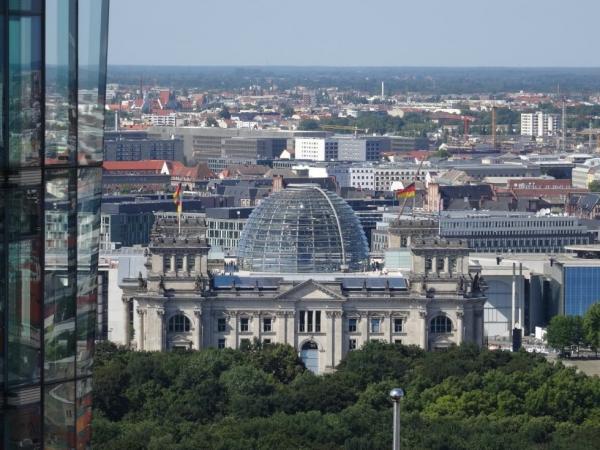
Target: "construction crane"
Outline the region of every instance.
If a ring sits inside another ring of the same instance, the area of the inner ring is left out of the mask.
[[[364,134],[368,134],[369,130],[367,129],[358,128],[357,126],[332,125],[320,125],[320,128],[324,130],[332,130],[349,131],[353,131],[355,136],[357,136],[359,131]]]
[[[492,143],[494,149],[498,149],[497,132],[497,121],[496,112],[496,108],[495,104],[492,108],[491,113]]]

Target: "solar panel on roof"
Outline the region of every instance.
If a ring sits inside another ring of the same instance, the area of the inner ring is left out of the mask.
[[[393,278],[389,278],[389,285],[390,289],[399,290],[407,290],[408,286],[407,282],[405,278],[400,278],[397,277]]]

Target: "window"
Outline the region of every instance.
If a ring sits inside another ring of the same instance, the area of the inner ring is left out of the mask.
[[[179,270],[183,270],[183,256],[181,255],[176,255],[175,262],[176,260],[176,269]]]
[[[299,320],[299,332],[305,332],[305,311],[300,311]]]
[[[401,318],[395,318],[394,321],[394,332],[397,333],[401,333],[403,330],[403,319]]]
[[[267,317],[263,319],[263,332],[271,332],[272,330],[272,319],[269,317]]]
[[[163,261],[164,271],[168,271],[172,270],[171,264],[171,260],[170,256],[165,255],[164,257],[163,255]]]
[[[355,318],[352,318],[348,319],[348,331],[351,332],[356,332],[357,330],[357,319]]]
[[[218,318],[217,327],[217,331],[220,332],[225,332],[227,328],[226,318]]]
[[[438,316],[431,320],[430,327],[430,333],[450,333],[452,330],[452,323],[448,317],[444,316]]]
[[[263,342],[264,345],[268,345],[272,343],[271,339],[264,339]]]
[[[357,343],[356,339],[350,339],[349,342],[349,350],[355,350],[357,347]]]
[[[443,257],[438,257],[436,261],[436,269],[438,272],[444,270],[444,262],[445,262]]]
[[[402,340],[400,339],[395,339],[394,342],[395,345],[402,345]]]
[[[250,340],[248,339],[241,339],[240,342],[240,348],[241,350],[245,350],[249,349],[250,345]]]
[[[371,328],[371,332],[374,333],[380,333],[381,331],[381,319],[379,318],[374,318],[370,320]]]
[[[321,311],[316,311],[315,314],[315,332],[320,332],[321,330]]]
[[[247,318],[241,318],[240,321],[240,330],[241,332],[245,332],[249,331],[249,319]]]
[[[224,349],[225,347],[225,341],[226,343],[225,339],[220,339],[219,338],[217,347],[220,349]]]
[[[425,271],[431,271],[432,269],[432,258],[430,257],[426,257],[425,260]]]
[[[178,314],[173,316],[169,319],[168,326],[168,332],[190,332],[190,322],[188,318],[182,314]]]

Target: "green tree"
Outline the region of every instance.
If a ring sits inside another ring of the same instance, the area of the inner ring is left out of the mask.
[[[600,181],[596,180],[594,180],[588,184],[588,189],[592,192],[600,192]]]
[[[592,347],[597,352],[600,347],[600,302],[597,302],[588,309],[583,318],[583,331],[584,329],[586,343]]]
[[[216,119],[212,117],[210,117],[206,119],[206,126],[209,127],[218,127],[218,123]]]
[[[574,346],[579,347],[583,341],[583,326],[581,317],[577,316],[567,316],[559,315],[552,318],[547,329],[547,341],[550,346],[564,353],[568,350],[567,349]]]
[[[319,122],[313,119],[305,119],[300,122],[299,126],[299,130],[308,131],[312,131],[320,129]]]

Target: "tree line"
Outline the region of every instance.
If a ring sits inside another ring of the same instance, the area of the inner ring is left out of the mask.
[[[600,348],[600,303],[596,303],[588,309],[584,316],[570,315],[559,315],[552,318],[547,328],[546,338],[549,346],[559,351],[564,356],[570,355],[574,351],[578,354],[581,347],[589,348],[597,353]]]
[[[219,349],[164,353],[134,352],[101,343],[97,349],[94,374],[94,419],[93,448],[103,450],[170,449],[387,449],[391,447],[392,411],[388,393],[392,387],[403,387],[406,395],[402,402],[402,447],[414,449],[593,449],[600,436],[600,379],[579,373],[558,363],[549,363],[541,355],[482,350],[468,344],[439,352],[425,352],[415,347],[371,342],[359,350],[350,352],[334,373],[318,376],[306,370],[293,347],[279,344],[252,345],[245,350]]]

